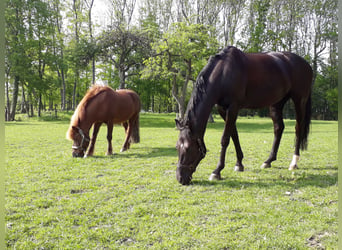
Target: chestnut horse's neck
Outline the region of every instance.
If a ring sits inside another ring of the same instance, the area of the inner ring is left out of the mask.
[[[87,114],[86,110],[83,110],[82,113],[78,114],[79,116],[78,122],[78,126],[76,127],[79,127],[85,134],[89,136],[89,131],[92,125],[93,125],[93,121],[91,119],[87,119]]]
[[[88,137],[89,135],[89,131],[94,122],[93,118],[88,113],[87,105],[95,98],[100,94],[107,90],[106,88],[98,86],[94,86],[91,90],[87,92],[86,96],[82,99],[74,114],[75,117],[72,118],[72,122],[73,126],[80,128]]]

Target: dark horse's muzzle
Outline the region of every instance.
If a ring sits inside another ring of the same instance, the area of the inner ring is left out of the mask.
[[[189,185],[191,180],[192,180],[192,175],[194,171],[192,167],[184,166],[178,166],[176,170],[176,177],[179,183],[181,183],[183,185]]]

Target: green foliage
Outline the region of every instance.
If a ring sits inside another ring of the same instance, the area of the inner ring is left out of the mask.
[[[209,56],[213,54],[217,51],[218,45],[217,39],[210,36],[210,27],[199,24],[173,23],[168,32],[164,34],[162,38],[154,43],[152,46],[155,51],[155,55],[151,57],[144,62],[147,67],[143,70],[143,77],[160,77],[171,80],[175,73],[180,80],[181,86],[184,81],[185,75],[188,70],[188,63],[191,62],[191,78],[195,79],[200,70],[204,67]]]
[[[185,105],[185,99],[191,94],[191,87],[189,92],[188,84],[190,80],[194,82],[199,72],[205,65],[210,55],[214,54],[217,50],[218,44],[217,40],[210,35],[211,27],[200,24],[189,24],[180,22],[172,24],[168,32],[164,33],[161,39],[152,44],[152,49],[156,52],[153,56],[144,61],[145,67],[142,71],[142,78],[157,80],[158,79],[162,79],[166,83],[171,83],[172,87],[172,94],[179,106],[180,114],[182,116],[184,115]]]
[[[264,45],[267,38],[265,32],[266,28],[267,14],[270,7],[270,1],[258,0],[257,0],[252,3],[251,10],[251,12],[255,12],[256,14],[255,20],[252,21],[250,27],[250,31],[249,46],[248,52],[259,52],[263,50]]]
[[[332,119],[337,119],[338,102],[338,98],[337,81],[338,77],[337,68],[332,67],[328,66],[324,66],[321,74],[317,75],[316,80],[314,84],[313,91],[313,112],[315,116],[319,115],[325,117],[317,117],[315,118]]]
[[[223,181],[209,183],[207,179],[218,161],[223,122],[216,117],[218,122],[208,125],[205,137],[208,152],[194,173],[193,185],[183,186],[176,181],[175,172],[177,157],[175,146],[178,136],[174,123],[174,115],[145,114],[141,114],[141,143],[132,145],[130,151],[119,153],[124,137],[124,128],[114,127],[113,140],[114,156],[106,156],[106,127],[100,129],[94,157],[83,159],[74,159],[71,155],[71,143],[64,138],[69,124],[68,120],[38,122],[31,119],[20,122],[6,123],[6,178],[5,189],[6,243],[8,249],[186,249],[302,249],[314,248],[337,249],[337,122],[313,121],[309,142],[309,149],[301,154],[300,169],[294,172],[286,170],[292,158],[295,121],[285,120],[286,127],[277,160],[271,169],[263,170],[258,168],[268,155],[273,139],[272,123],[270,119],[238,119],[237,127],[245,157],[244,162],[247,171],[240,173],[234,172],[232,168],[235,162],[235,151],[232,143],[228,148],[226,168],[222,171]]]
[[[97,82],[104,81],[115,88],[131,87],[139,91],[142,96],[144,106],[154,110],[153,106],[168,106],[163,110],[183,111],[191,91],[191,85],[195,80],[198,73],[206,63],[208,58],[222,48],[222,44],[236,46],[246,51],[255,52],[275,50],[288,50],[307,58],[313,67],[319,83],[314,98],[315,111],[320,112],[316,117],[337,118],[336,87],[332,84],[333,72],[337,67],[337,0],[301,1],[294,0],[206,1],[185,1],[181,2],[166,0],[144,0],[138,5],[133,1],[111,1],[112,15],[109,20],[113,27],[107,28],[96,23],[96,18],[89,18],[90,8],[89,1],[42,1],[6,0],[5,20],[6,24],[5,36],[6,40],[6,84],[9,91],[7,105],[25,102],[20,93],[26,94],[25,99],[30,100],[30,104],[38,104],[41,100],[61,104],[62,109],[73,109],[92,82],[93,71]],[[95,57],[96,72],[92,64]]]

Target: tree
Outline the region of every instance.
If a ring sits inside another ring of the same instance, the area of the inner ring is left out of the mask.
[[[52,3],[53,17],[52,15],[53,20],[52,20],[55,30],[53,37],[53,52],[55,59],[53,64],[51,67],[57,72],[59,85],[60,85],[60,106],[62,110],[66,110],[66,75],[68,67],[65,56],[65,45],[64,41],[65,37],[63,30],[63,19],[60,12],[64,9],[62,4],[60,0],[54,0]]]
[[[264,50],[266,40],[265,35],[267,16],[268,11],[270,6],[270,0],[252,0],[250,6],[250,12],[249,21],[248,32],[250,35],[248,40],[247,51],[250,52],[260,52]]]
[[[51,10],[48,4],[44,2],[40,1],[33,1],[28,3],[28,34],[27,41],[30,45],[31,49],[27,51],[28,56],[30,57],[33,62],[31,69],[34,73],[27,80],[29,89],[34,90],[37,95],[36,98],[38,102],[38,116],[42,115],[41,114],[42,104],[42,97],[48,90],[52,86],[47,83],[45,74],[47,66],[52,64],[52,60],[55,60],[52,57],[52,39],[54,31],[54,28],[51,21],[52,21],[51,16],[52,15]]]
[[[94,44],[95,43],[93,33],[92,13],[93,3],[94,5],[94,0],[87,0],[85,1],[88,8],[88,26],[89,32],[90,44]],[[95,66],[95,54],[93,54],[91,58],[92,70],[92,84],[96,83],[95,82],[96,77]]]
[[[223,25],[223,29],[224,45],[226,46],[231,45],[235,45],[236,37],[237,30],[239,22],[242,20],[243,14],[243,9],[245,6],[245,1],[241,0],[231,0],[229,1],[224,1],[223,6],[222,13]]]
[[[190,81],[194,82],[197,75],[204,66],[209,56],[216,52],[218,45],[217,40],[209,35],[210,28],[200,24],[175,23],[170,28],[168,32],[164,34],[161,40],[154,43],[153,48],[156,54],[145,61],[146,68],[144,70],[143,77],[160,78],[170,81],[172,85],[172,94],[178,105],[180,118],[184,117],[186,103],[186,99],[188,92],[188,85]]]
[[[9,90],[9,85],[10,80],[13,80],[12,85],[12,101],[7,100],[9,106],[7,108],[7,120],[13,121],[15,117],[20,82],[24,80],[25,76],[28,75],[28,70],[30,62],[26,55],[27,46],[26,41],[26,30],[24,25],[25,11],[26,7],[25,5],[25,1],[19,0],[13,0],[7,2],[7,7],[5,11],[5,19],[7,24],[6,29],[5,39],[6,49],[6,64],[7,68],[6,70],[7,74],[6,87],[7,92],[6,96],[10,99]]]
[[[73,54],[77,54],[79,47],[80,36],[82,15],[82,8],[81,1],[79,0],[73,0],[72,5],[72,11],[73,19],[72,19],[74,27],[74,33]],[[70,55],[75,58],[73,59],[74,79],[73,90],[72,99],[72,109],[75,109],[77,105],[76,100],[76,94],[77,86],[79,82],[80,74],[79,62],[76,60],[74,60],[78,58],[74,55]]]
[[[126,78],[132,75],[139,74],[131,69],[137,68],[142,63],[144,58],[144,54],[149,51],[149,41],[148,37],[137,29],[133,28],[130,30],[124,29],[124,27],[116,26],[110,30],[103,33],[99,39],[99,43],[101,54],[105,61],[107,61],[113,64],[118,73],[119,79],[119,88],[122,89],[126,87]]]

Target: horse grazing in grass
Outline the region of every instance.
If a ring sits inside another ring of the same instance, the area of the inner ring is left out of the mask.
[[[131,90],[123,89],[114,91],[111,87],[94,85],[86,94],[80,102],[71,119],[70,126],[67,132],[67,139],[73,140],[72,153],[73,157],[81,157],[92,156],[94,151],[94,147],[99,129],[102,123],[107,123],[107,134],[108,146],[107,155],[112,155],[112,138],[113,124],[121,124],[124,126],[126,133],[126,138],[121,150],[121,152],[125,151],[130,148],[130,143],[137,143],[140,141],[139,132],[139,114],[141,107],[140,99],[137,93]],[[90,141],[89,130],[93,125],[93,133]],[[90,142],[90,144],[87,154],[86,151]]]
[[[224,168],[226,151],[231,137],[235,146],[237,161],[235,167],[235,171],[245,171],[242,163],[243,155],[240,145],[236,125],[238,111],[243,108],[257,108],[270,107],[270,115],[274,124],[274,139],[271,152],[267,160],[262,164],[262,168],[270,168],[272,161],[276,160],[279,146],[284,127],[282,110],[286,102],[291,98],[294,103],[296,114],[296,134],[295,149],[292,161],[289,168],[291,170],[297,168],[297,163],[299,159],[300,151],[306,149],[311,117],[311,96],[313,76],[312,68],[304,59],[295,54],[287,52],[254,53],[246,54],[233,46],[223,49],[220,53],[209,59],[208,63],[199,74],[183,120],[176,120],[176,125],[180,132],[177,147],[179,158],[176,173],[177,180],[184,185],[189,184],[199,162],[205,157],[206,149],[203,139],[208,118],[213,106],[217,105],[219,113],[225,121],[225,126],[221,142],[221,147],[220,159],[216,168],[210,176],[209,180],[221,180],[220,172]]]

